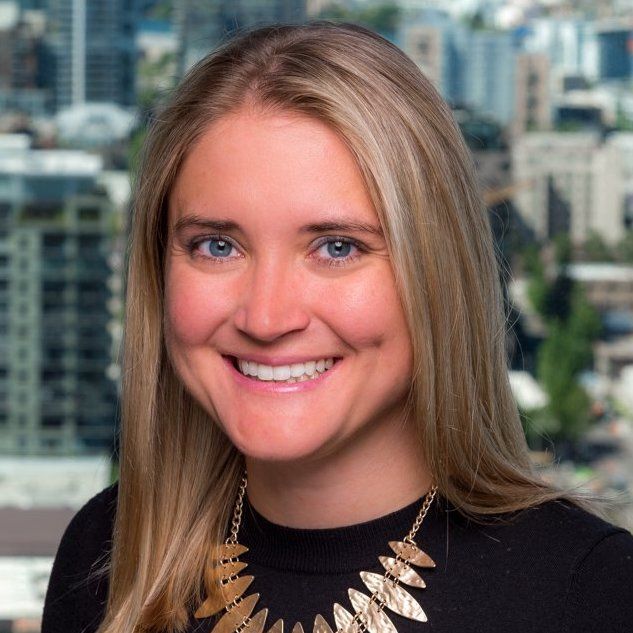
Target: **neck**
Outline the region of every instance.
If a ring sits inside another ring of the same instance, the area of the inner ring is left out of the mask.
[[[380,435],[379,442],[374,436],[350,438],[353,449],[348,448],[323,457],[289,462],[269,462],[246,457],[248,476],[247,494],[250,504],[263,516],[271,522],[288,527],[311,529],[342,527],[368,521],[385,515],[411,504],[428,492],[432,484],[431,478],[419,453],[418,444],[411,430],[393,425],[394,431],[390,439]]]

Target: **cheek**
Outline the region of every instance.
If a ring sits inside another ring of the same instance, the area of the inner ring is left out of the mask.
[[[402,352],[410,345],[406,322],[395,287],[393,277],[389,269],[370,276],[355,278],[353,282],[342,287],[334,294],[330,292],[321,292],[323,315],[330,315],[325,319],[331,323],[336,322],[336,327],[340,335],[356,349],[371,348],[393,352],[394,346],[398,346]]]
[[[206,280],[202,283],[200,277],[185,270],[181,271],[175,265],[170,271],[166,279],[165,300],[166,328],[168,337],[172,344],[184,346],[194,346],[205,342],[218,324],[222,321],[224,313],[228,308],[225,292],[211,284]]]

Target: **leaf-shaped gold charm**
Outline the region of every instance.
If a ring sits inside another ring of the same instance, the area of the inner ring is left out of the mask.
[[[302,623],[297,622],[294,626],[292,630],[292,633],[304,633],[304,630],[301,624]]]
[[[393,551],[398,554],[410,564],[425,568],[433,568],[436,566],[434,561],[424,552],[414,545],[409,543],[398,541],[390,541],[389,544]]]
[[[262,633],[265,626],[266,618],[268,613],[268,609],[261,609],[256,615],[251,618],[249,623],[244,627],[243,631],[250,633]]]
[[[384,568],[390,572],[394,576],[398,578],[401,582],[413,587],[424,588],[426,587],[424,580],[420,577],[416,571],[404,562],[397,560],[393,557],[379,556],[379,559]]]
[[[259,598],[259,594],[253,594],[239,602],[239,604],[235,606],[225,613],[212,630],[212,633],[234,633],[235,629],[251,614]]]
[[[229,561],[221,564],[221,574],[223,579],[227,579],[231,576],[235,576],[236,575],[248,566],[247,563],[240,561]]]
[[[396,613],[408,618],[423,622],[427,621],[426,615],[417,601],[402,587],[386,580],[384,576],[377,574],[363,571],[359,573],[364,583],[371,592],[376,594],[386,605],[390,609]]]
[[[358,613],[362,613],[365,619],[366,625],[371,633],[397,633],[397,630],[384,611],[379,610],[376,604],[371,602],[369,597],[359,591],[350,588],[348,591],[350,599],[354,608]]]
[[[223,544],[220,549],[220,556],[222,560],[227,560],[231,558],[235,558],[248,551],[248,548],[238,543],[232,544]]]
[[[353,620],[353,615],[338,603],[335,603],[333,607],[333,611],[336,627],[340,630],[346,633],[360,633],[358,625]]]
[[[217,613],[239,596],[243,595],[253,580],[254,576],[239,577],[233,582],[229,582],[221,586],[221,594],[213,598],[208,598],[198,609],[194,614],[196,618],[202,618],[211,616]]]
[[[313,629],[313,633],[333,633],[332,629],[322,615],[319,614],[315,617]]]
[[[267,633],[283,633],[284,627],[283,619],[278,619],[273,626],[269,629]]]

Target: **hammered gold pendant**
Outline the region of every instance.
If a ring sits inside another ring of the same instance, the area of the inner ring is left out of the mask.
[[[349,596],[353,606],[357,613],[361,613],[363,617],[365,626],[372,633],[397,633],[397,630],[387,615],[377,607],[376,603],[371,602],[370,598],[361,592],[353,589],[349,589]]]
[[[338,603],[335,603],[333,608],[335,623],[339,631],[344,631],[347,633],[360,633],[360,629],[354,620],[354,616]]]
[[[313,629],[313,633],[333,633],[332,629],[324,618],[319,613],[315,618]]]
[[[205,601],[194,614],[196,618],[202,618],[214,615],[223,609],[226,605],[242,595],[254,580],[254,576],[247,576],[243,577],[239,577],[236,581],[225,584],[221,586],[221,595],[212,599],[210,598]]]
[[[393,611],[405,617],[423,622],[427,622],[427,617],[417,601],[403,588],[395,584],[378,574],[367,572],[360,572],[361,578],[368,589],[382,602]]]
[[[393,557],[380,556],[379,559],[385,570],[395,577],[401,582],[413,587],[422,588],[426,587],[424,580],[408,565],[403,561],[392,558]]]
[[[232,633],[237,629],[243,626],[246,620],[252,612],[259,598],[259,594],[253,594],[230,608],[226,612],[212,630],[216,633]]]
[[[433,568],[436,566],[434,561],[425,553],[415,545],[410,543],[395,541],[390,541],[389,545],[395,553],[410,564],[425,568]]]

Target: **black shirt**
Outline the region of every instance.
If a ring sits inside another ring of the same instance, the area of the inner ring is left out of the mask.
[[[464,518],[443,497],[437,497],[416,537],[417,544],[436,561],[435,569],[417,569],[427,584],[425,589],[406,588],[426,612],[428,622],[418,622],[386,611],[399,633],[627,633],[633,629],[633,535],[565,502],[552,502],[508,516],[511,522],[482,525]],[[308,633],[318,612],[335,628],[332,609],[336,601],[353,613],[348,594],[349,587],[368,593],[360,578],[360,570],[384,574],[378,555],[393,555],[387,541],[402,539],[408,532],[420,508],[421,500],[381,518],[352,526],[329,529],[293,529],[273,524],[257,513],[246,499],[239,541],[250,549],[240,558],[249,564],[241,575],[252,574],[255,578],[245,595],[261,594],[254,613],[265,607],[269,609],[265,631],[279,618],[283,618],[287,633],[298,620]],[[102,619],[107,592],[107,579],[87,581],[89,571],[108,557],[116,500],[116,485],[95,496],[74,518],[64,534],[53,568],[45,604],[42,633],[91,633]],[[215,619],[192,619],[188,631],[211,631]]]

